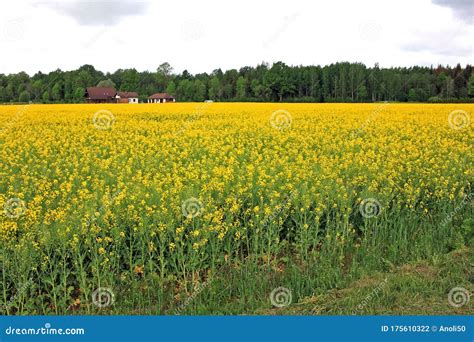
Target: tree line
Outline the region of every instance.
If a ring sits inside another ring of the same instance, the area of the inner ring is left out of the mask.
[[[270,64],[263,63],[254,67],[245,67],[224,71],[217,69],[210,73],[201,73],[193,75],[186,70],[181,73],[174,73],[169,63],[162,63],[155,72],[132,69],[120,69],[112,73],[104,73],[95,69],[92,65],[83,65],[79,69],[71,71],[56,70],[47,74],[39,72],[30,77],[27,73],[23,72],[8,75],[0,74],[0,102],[71,103],[82,102],[86,87],[93,86],[112,86],[121,91],[133,91],[138,92],[143,102],[149,95],[159,92],[166,92],[176,97],[179,102],[211,100],[215,101],[316,102],[363,102],[386,101],[417,102],[474,102],[474,71],[471,65],[450,67],[440,65],[436,67],[402,67],[380,68],[378,64],[368,67],[361,63],[342,62],[324,66],[289,66],[282,62]]]

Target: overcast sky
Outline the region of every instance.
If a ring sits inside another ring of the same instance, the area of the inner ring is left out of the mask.
[[[0,73],[12,73],[22,71],[32,74],[38,71],[47,72],[57,69],[72,70],[84,64],[91,64],[101,71],[114,71],[119,68],[135,68],[139,70],[154,70],[163,62],[168,61],[178,73],[186,69],[192,73],[209,72],[217,68],[227,69],[280,60],[292,65],[328,64],[339,61],[362,62],[370,66],[376,62],[385,67],[393,66],[474,64],[474,12],[474,0],[294,0],[290,1],[272,0],[241,0],[237,1],[179,0],[140,2],[127,0],[105,1],[41,1],[16,0],[5,2],[0,15]]]

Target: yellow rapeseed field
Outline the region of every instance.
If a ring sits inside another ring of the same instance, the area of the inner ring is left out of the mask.
[[[188,276],[221,265],[231,258],[259,255],[266,261],[287,247],[304,259],[305,253],[344,246],[370,248],[363,243],[371,226],[385,222],[389,225],[384,239],[403,231],[395,239],[405,239],[408,246],[416,234],[401,223],[403,217],[419,217],[419,227],[428,221],[435,226],[471,194],[474,179],[472,114],[474,105],[466,104],[254,104],[232,103],[176,103],[161,105],[44,105],[0,106],[0,237],[5,299],[24,275],[38,285],[35,293],[48,293],[49,310],[60,313],[58,290],[66,302],[88,297],[97,284],[112,285],[129,277],[153,274],[159,277],[171,275]],[[52,269],[59,270],[61,275],[53,276]]]

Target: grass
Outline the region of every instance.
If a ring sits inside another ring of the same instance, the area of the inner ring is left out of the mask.
[[[459,308],[452,307],[447,300],[450,289],[461,286],[473,293],[474,265],[472,242],[473,221],[468,219],[461,223],[463,235],[454,235],[452,239],[439,245],[444,252],[436,252],[427,257],[421,257],[414,248],[409,254],[385,254],[386,259],[372,251],[374,255],[367,254],[362,241],[362,249],[353,249],[341,258],[331,259],[329,254],[324,254],[324,248],[304,258],[288,258],[287,255],[298,255],[285,253],[272,257],[250,255],[242,259],[228,257],[226,263],[218,269],[192,274],[185,280],[173,276],[163,279],[156,274],[148,274],[140,270],[134,270],[133,275],[117,279],[113,289],[115,304],[104,308],[99,308],[87,301],[72,303],[67,307],[57,308],[50,302],[48,309],[68,314],[95,314],[170,315],[233,314],[264,315],[377,315],[385,314],[402,315],[468,315],[474,313],[472,301]],[[279,308],[272,305],[270,298],[272,291],[279,287],[288,288],[293,298],[289,305]],[[22,295],[18,300],[29,307],[42,304]],[[81,297],[81,293],[72,293],[70,298]],[[10,315],[24,313],[19,306],[20,312],[11,311]],[[388,239],[383,247],[389,247],[392,243]]]
[[[336,273],[334,265],[313,265],[305,268],[291,263],[286,265],[284,257],[270,267],[236,267],[215,281],[213,288],[202,294],[186,312],[190,314],[194,313],[203,314],[211,312],[215,314],[299,315],[380,315],[384,314],[401,315],[429,315],[474,314],[474,309],[471,302],[459,308],[452,307],[447,300],[450,289],[461,286],[473,293],[474,267],[473,248],[465,246],[445,254],[435,254],[429,258],[398,265],[385,260],[380,263],[378,268],[368,268],[363,265],[352,264],[350,272],[342,262]],[[272,289],[282,285],[291,290],[293,299],[291,304],[282,308],[272,307],[269,297]],[[211,301],[217,299],[218,303]],[[362,309],[357,308],[362,304]]]
[[[442,231],[443,239],[433,236],[437,229],[426,222],[418,222],[420,229],[402,239],[399,234],[390,234],[394,228],[389,221],[380,221],[375,230],[377,234],[366,234],[353,237],[354,241],[342,244],[330,239],[330,235],[335,233],[337,226],[326,226],[326,236],[317,249],[302,250],[295,239],[291,244],[288,239],[281,241],[277,254],[265,253],[225,255],[221,266],[200,271],[190,272],[186,278],[173,275],[162,277],[157,273],[138,267],[118,275],[104,274],[98,287],[106,287],[113,293],[114,303],[106,302],[106,307],[101,308],[91,303],[92,293],[83,291],[88,279],[72,277],[73,272],[79,273],[83,264],[78,258],[71,265],[69,250],[50,250],[51,259],[57,261],[43,274],[37,274],[35,278],[22,280],[15,294],[5,300],[8,306],[7,314],[153,314],[157,315],[196,314],[304,315],[391,314],[473,314],[472,302],[460,308],[451,307],[446,299],[450,288],[461,286],[473,292],[473,235],[474,219],[459,219],[468,216],[472,209],[468,207],[453,220],[452,234]],[[272,291],[282,286],[291,292],[291,304],[280,308],[273,307],[270,299]],[[30,264],[32,256],[22,255],[17,261],[19,267]],[[406,217],[405,224],[416,222],[414,218]],[[71,279],[75,279],[76,285],[70,286]]]
[[[319,295],[302,298],[300,302],[281,309],[274,308],[257,310],[257,314],[300,315],[347,315],[354,314],[354,309],[362,303],[366,303],[361,310],[356,310],[357,314],[369,315],[474,315],[474,307],[472,301],[458,308],[451,306],[448,301],[448,292],[454,287],[461,286],[474,293],[474,250],[466,247],[438,257],[425,261],[410,263],[395,267],[389,272],[377,272],[371,275],[367,275],[349,284],[342,288],[331,290]]]

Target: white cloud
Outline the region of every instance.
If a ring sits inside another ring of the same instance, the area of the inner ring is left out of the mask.
[[[53,2],[40,2],[36,4],[39,6],[45,6],[51,8],[61,14],[69,16],[77,21],[80,25],[116,25],[125,17],[144,14],[147,8],[148,3],[140,1],[128,0],[108,0],[102,1],[80,0],[71,1]]]
[[[404,49],[414,52],[430,52],[437,55],[444,56],[450,56],[455,57],[465,55],[469,55],[472,51],[472,43],[468,44],[468,37],[458,37],[456,33],[450,32],[449,30],[445,32],[425,32],[423,31],[417,32],[416,37],[412,40],[402,45]],[[440,45],[440,41],[445,43],[441,44]]]
[[[433,0],[434,4],[450,8],[452,9],[454,15],[465,22],[471,25],[474,24],[473,20],[474,16],[474,1],[470,0]]]
[[[255,65],[263,61],[272,62],[281,60],[289,64],[328,64],[340,61],[362,62],[370,66],[377,62],[382,66],[399,66],[473,63],[472,42],[474,27],[456,18],[450,8],[433,4],[430,0],[389,0],[385,1],[369,0],[352,1],[348,0],[317,1],[309,0],[294,0],[290,3],[282,0],[245,0],[220,2],[209,0],[181,0],[149,2],[114,1],[115,7],[109,2],[80,3],[76,0],[62,1],[59,9],[56,2],[39,3],[18,0],[9,3],[9,10],[0,12],[0,73],[50,71],[57,69],[68,70],[75,69],[84,64],[91,64],[101,71],[114,71],[119,68],[135,67],[139,70],[154,70],[166,60],[179,72],[185,69],[193,73]]]

